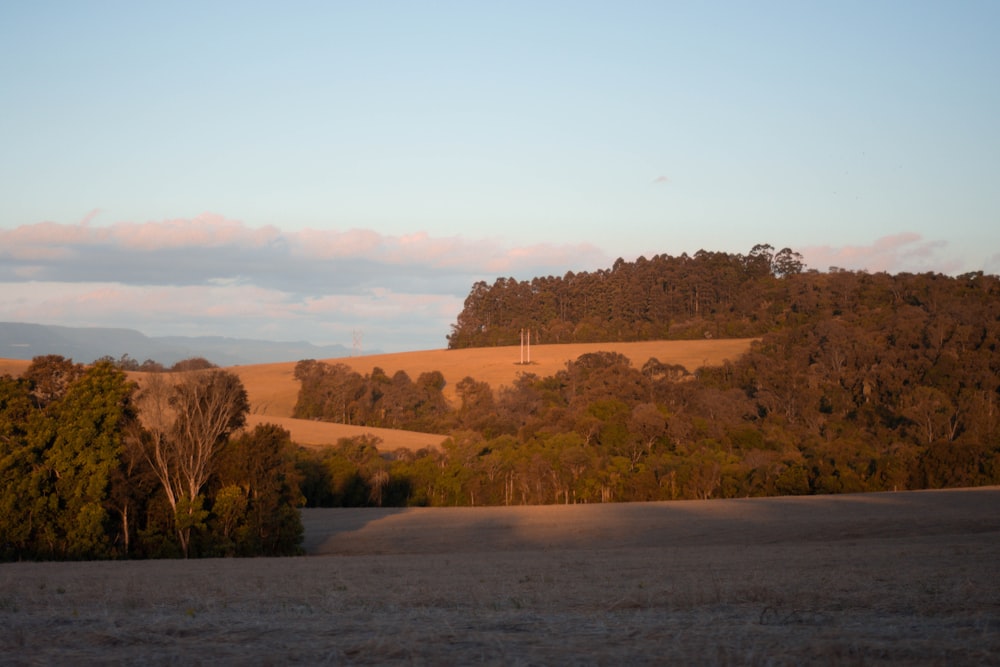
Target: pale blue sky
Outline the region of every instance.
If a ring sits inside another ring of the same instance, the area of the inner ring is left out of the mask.
[[[370,346],[389,350],[440,347],[473,281],[600,268],[620,257],[711,250],[746,252],[758,241],[801,251],[809,265],[896,271],[1000,272],[1000,2],[628,2],[338,2],[236,3],[34,2],[0,6],[0,320],[130,326],[147,332],[274,337],[350,344],[352,329],[363,329]],[[303,255],[288,248],[328,247],[332,265],[302,279]],[[180,315],[142,310],[154,288],[163,300],[187,299],[191,307]],[[221,300],[244,309],[212,309]],[[147,240],[136,250],[136,229]]]

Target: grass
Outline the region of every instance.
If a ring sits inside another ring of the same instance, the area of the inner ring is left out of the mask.
[[[313,556],[286,559],[8,564],[0,567],[0,662],[18,664],[137,662],[249,663],[586,664],[995,664],[1000,660],[1000,565],[996,556],[1000,525],[1000,488],[851,496],[529,508],[469,508],[408,510],[314,510],[306,519]]]

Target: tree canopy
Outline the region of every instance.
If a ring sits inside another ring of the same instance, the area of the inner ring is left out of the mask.
[[[294,475],[292,446],[287,432],[268,424],[234,440],[232,434],[243,425],[248,408],[245,390],[236,375],[218,369],[169,374],[152,374],[141,392],[110,359],[85,367],[58,356],[37,357],[21,378],[0,377],[0,559],[158,557],[180,555],[273,555],[295,553],[302,538],[301,523],[295,508],[302,500]]]

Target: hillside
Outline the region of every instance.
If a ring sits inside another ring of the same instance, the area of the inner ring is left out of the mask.
[[[489,384],[495,389],[513,383],[521,373],[532,373],[542,377],[551,375],[565,367],[566,363],[584,354],[601,350],[614,351],[626,355],[637,368],[653,356],[664,363],[681,365],[691,371],[705,365],[718,365],[727,359],[734,360],[749,349],[750,339],[691,341],[651,341],[628,343],[602,343],[534,346],[530,349],[531,363],[522,365],[519,347],[502,347],[419,351],[324,360],[329,363],[343,363],[358,373],[367,374],[378,366],[390,374],[402,370],[412,377],[434,370],[440,371],[446,379],[444,394],[452,403],[456,400],[455,387],[459,381],[468,376]],[[439,444],[446,436],[422,434],[291,419],[300,384],[293,377],[295,362],[234,367],[230,370],[239,375],[248,391],[251,404],[251,422],[276,421],[289,430],[296,442],[306,445],[328,444],[340,438],[369,433],[382,438],[384,449],[417,448]]]
[[[521,373],[532,373],[542,377],[554,374],[579,355],[602,350],[618,352],[628,357],[637,368],[653,356],[666,364],[679,364],[692,371],[700,367],[718,365],[727,359],[734,360],[749,349],[750,339],[671,341],[649,341],[625,343],[594,343],[532,346],[530,350],[531,363],[522,365],[519,347],[500,347],[421,351],[328,359],[327,363],[342,363],[365,375],[378,366],[391,374],[402,369],[412,377],[434,370],[440,371],[446,379],[444,394],[451,401],[456,400],[455,385],[467,375],[489,384],[495,389],[513,383]],[[446,436],[296,419],[291,418],[300,386],[293,376],[296,361],[278,363],[234,366],[228,369],[239,376],[247,390],[251,406],[248,426],[266,422],[275,423],[289,430],[294,441],[301,445],[316,446],[335,443],[341,438],[369,434],[382,439],[382,449],[389,451],[402,448],[414,450],[440,444]],[[0,374],[19,375],[31,361],[0,359]],[[134,372],[130,376],[140,382],[143,374]]]
[[[445,397],[452,401],[456,398],[455,385],[468,375],[495,388],[512,384],[521,373],[531,373],[544,377],[563,369],[566,363],[584,354],[597,351],[613,351],[626,355],[637,368],[654,356],[665,364],[679,364],[692,371],[702,366],[718,365],[727,359],[734,360],[749,349],[751,339],[728,339],[722,340],[670,341],[649,341],[625,343],[592,343],[532,346],[530,350],[531,364],[521,364],[519,346],[421,351],[328,359],[326,363],[343,363],[358,373],[367,374],[378,366],[390,374],[402,370],[415,377],[422,373],[437,370],[446,378]],[[281,363],[234,367],[230,369],[239,375],[247,388],[255,414],[291,416],[299,386],[293,375],[295,362]]]

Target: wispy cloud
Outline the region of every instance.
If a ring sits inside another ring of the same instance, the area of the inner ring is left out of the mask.
[[[929,271],[951,273],[960,270],[963,264],[961,260],[947,256],[947,242],[942,240],[927,240],[922,235],[912,232],[905,232],[880,238],[870,245],[818,246],[807,247],[799,250],[808,266],[823,271],[831,267],[878,272],[885,271],[891,273],[907,272],[916,273]]]
[[[660,175],[651,180],[651,184],[658,185],[665,185],[670,183],[670,178],[664,175]]]
[[[387,349],[441,347],[474,281],[510,275],[521,278],[605,266],[607,257],[591,245],[511,245],[493,239],[436,238],[422,232],[396,237],[365,229],[284,231],[272,226],[254,228],[212,213],[193,218],[140,223],[122,222],[106,226],[93,226],[94,211],[77,225],[46,222],[0,231],[0,319],[54,324],[133,327],[150,334],[223,335],[349,344],[352,330],[362,329],[370,345]]]

